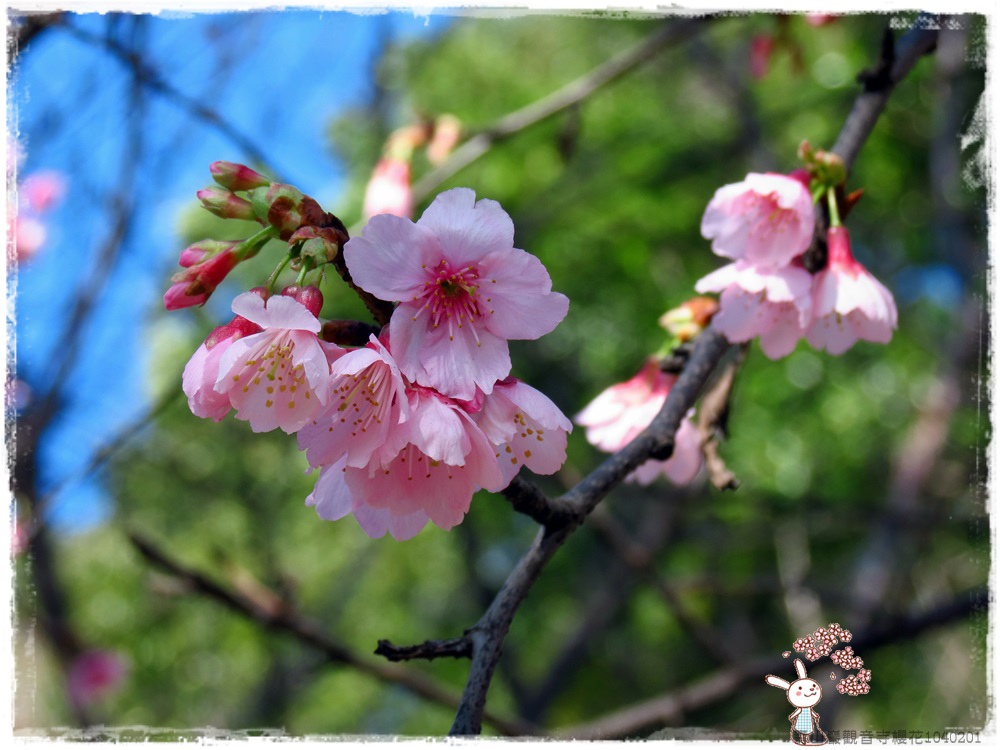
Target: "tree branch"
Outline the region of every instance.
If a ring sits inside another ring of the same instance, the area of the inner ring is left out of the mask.
[[[494,144],[579,103],[601,88],[613,82],[632,69],[654,57],[659,51],[677,42],[688,39],[705,25],[711,16],[670,22],[638,44],[603,63],[586,74],[545,97],[502,117],[473,136],[456,149],[446,161],[416,182],[413,187],[414,200],[419,203],[449,178],[484,155]]]
[[[672,453],[674,436],[684,416],[694,403],[711,373],[730,345],[722,335],[708,327],[698,338],[688,362],[653,422],[623,450],[608,459],[560,499],[574,513],[569,521],[557,527],[544,527],[511,573],[486,613],[468,633],[473,645],[473,659],[469,677],[456,718],[451,730],[452,735],[479,734],[481,727],[486,696],[512,620],[533,585],[552,556],[607,494],[638,466],[652,456],[665,460]]]
[[[385,639],[379,640],[378,645],[374,653],[394,662],[418,659],[432,660],[443,657],[460,658],[469,658],[472,654],[472,644],[466,636],[458,638],[445,640],[429,641],[413,646],[397,646]]]
[[[428,676],[413,671],[360,656],[345,645],[324,634],[318,625],[293,611],[288,602],[272,592],[267,595],[252,598],[223,586],[200,572],[177,561],[150,540],[137,532],[128,532],[129,539],[142,556],[151,563],[188,584],[195,591],[266,628],[286,633],[323,653],[328,661],[346,665],[385,682],[401,685],[427,700],[451,707],[458,706],[460,697]],[[519,720],[503,718],[492,714],[485,717],[487,722],[503,733],[510,736],[533,734],[538,733],[538,727]]]
[[[896,85],[910,72],[922,56],[933,51],[937,42],[940,17],[921,13],[914,27],[897,41],[892,40],[891,31],[887,30],[880,58],[874,70],[864,72],[857,77],[865,89],[857,98],[832,150],[843,159],[846,169],[850,171],[861,149],[871,133],[889,98]]]

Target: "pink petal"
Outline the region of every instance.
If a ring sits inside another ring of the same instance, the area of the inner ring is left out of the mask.
[[[565,317],[568,311],[569,299],[562,294],[551,292],[551,280],[545,268],[538,259],[522,250],[514,249],[482,259],[481,271],[484,281],[481,293],[484,297],[485,326],[496,335],[506,339],[536,339],[552,331]]]
[[[301,330],[318,333],[321,327],[317,318],[307,310],[305,306],[290,297],[279,296],[269,298],[266,302],[253,292],[247,292],[235,297],[232,306],[233,312],[264,328],[277,328]]]
[[[437,237],[429,230],[404,218],[388,214],[382,214],[371,218],[363,231],[362,237],[352,237],[344,247],[344,257],[353,280],[362,288],[383,300],[403,301],[415,299],[423,290],[428,277],[427,268],[435,266],[441,259],[443,252]]]
[[[514,226],[509,216],[496,201],[485,199],[475,202],[475,192],[467,188],[455,188],[439,195],[425,211],[417,223],[433,232],[438,239],[445,258],[454,265],[463,265],[476,262],[491,252],[508,252],[513,248]]]
[[[217,392],[214,387],[218,376],[219,364],[231,340],[227,339],[216,344],[212,349],[208,349],[204,343],[198,348],[185,367],[182,378],[182,388],[188,399],[189,407],[194,415],[219,421],[231,410],[228,394]]]
[[[351,512],[354,500],[345,480],[345,461],[341,460],[337,463],[322,469],[312,492],[306,499],[306,506],[314,506],[319,517],[325,520],[334,521],[339,520]]]

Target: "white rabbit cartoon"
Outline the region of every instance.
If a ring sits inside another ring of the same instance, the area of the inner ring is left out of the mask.
[[[818,682],[807,677],[806,667],[801,659],[795,659],[794,664],[798,679],[791,683],[769,673],[765,678],[766,684],[786,690],[789,703],[796,709],[788,717],[791,723],[790,739],[795,744],[807,746],[826,745],[829,739],[819,726],[819,715],[811,708],[820,702],[822,690]]]

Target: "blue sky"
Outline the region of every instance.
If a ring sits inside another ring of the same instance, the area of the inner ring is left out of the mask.
[[[367,102],[373,95],[371,68],[381,43],[440,32],[451,20],[443,16],[418,16],[410,11],[368,16],[326,11],[271,11],[182,17],[70,15],[70,29],[53,29],[37,37],[21,54],[8,90],[9,121],[26,151],[19,178],[47,168],[67,175],[68,191],[60,206],[45,217],[50,239],[40,254],[22,266],[16,280],[16,373],[38,395],[50,388],[65,351],[70,312],[78,289],[90,279],[100,250],[114,230],[110,223],[128,141],[130,71],[106,46],[140,40],[143,58],[154,73],[187,96],[207,102],[266,154],[278,175],[323,201],[336,196],[345,175],[326,147],[325,128],[343,107]],[[144,146],[132,195],[135,204],[127,235],[82,336],[85,343],[64,388],[65,407],[40,446],[42,495],[85,467],[96,450],[148,409],[146,334],[181,249],[175,230],[178,213],[209,180],[207,165],[216,160],[247,161],[240,147],[163,96],[148,91],[142,120]],[[98,476],[68,485],[51,504],[50,522],[63,531],[85,528],[105,518],[111,507]]]

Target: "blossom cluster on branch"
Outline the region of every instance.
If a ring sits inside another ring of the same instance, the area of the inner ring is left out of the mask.
[[[368,535],[411,539],[429,522],[448,530],[462,521],[476,489],[501,490],[524,465],[539,474],[552,474],[564,464],[570,422],[544,394],[512,376],[508,340],[535,339],[551,331],[567,315],[569,299],[552,290],[550,276],[537,258],[514,246],[514,224],[496,201],[477,200],[473,191],[459,187],[438,196],[417,222],[387,212],[372,217],[360,236],[349,239],[342,223],[292,186],[275,183],[241,165],[217,162],[211,168],[218,186],[199,192],[203,204],[219,216],[255,220],[264,228],[243,242],[201,241],[181,252],[182,270],[165,296],[167,309],[202,304],[234,266],[258,254],[270,240],[284,240],[287,252],[267,283],[235,297],[232,321],[212,331],[185,367],[182,386],[195,415],[219,421],[232,410],[256,432],[278,429],[293,434],[319,478],[307,501],[323,519],[336,520],[352,513]],[[326,268],[342,258],[351,283],[382,303],[396,303],[386,326],[362,347],[345,347],[323,338],[321,281]],[[296,283],[277,293],[272,289],[278,275],[288,264],[300,270]]]

